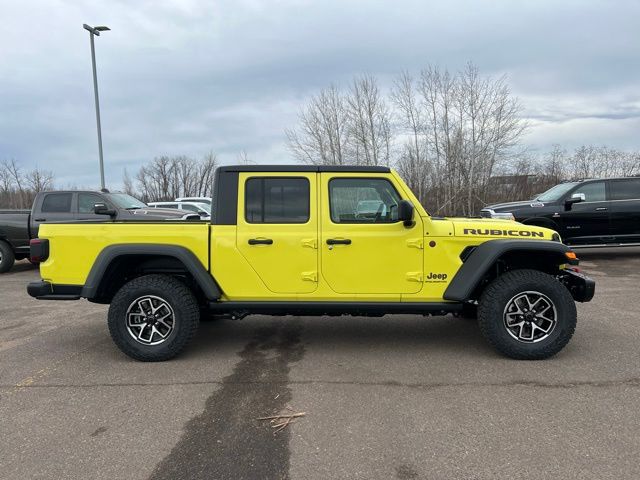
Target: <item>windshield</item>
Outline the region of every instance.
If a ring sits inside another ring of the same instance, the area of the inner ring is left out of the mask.
[[[108,195],[109,199],[118,207],[124,209],[139,209],[147,207],[147,205],[141,201],[127,194],[121,193],[114,193]]]
[[[209,204],[203,203],[196,203],[197,207],[202,210],[203,210],[208,214],[210,215],[211,213],[211,207]]]
[[[560,199],[572,188],[577,184],[574,181],[569,183],[565,183],[559,184],[553,187],[537,197],[536,200],[543,202],[548,202],[555,201]]]

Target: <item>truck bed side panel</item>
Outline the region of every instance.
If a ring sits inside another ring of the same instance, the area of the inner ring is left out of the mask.
[[[209,225],[205,223],[134,223],[61,224],[43,224],[40,228],[39,237],[49,239],[50,247],[50,258],[39,266],[43,280],[56,284],[69,285],[84,285],[90,270],[100,252],[107,246],[118,244],[157,244],[182,246],[192,251],[205,268],[208,269],[208,233]]]

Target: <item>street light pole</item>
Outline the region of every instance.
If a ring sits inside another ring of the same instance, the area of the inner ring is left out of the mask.
[[[91,27],[87,24],[83,24],[84,29],[89,30],[91,51],[94,91],[96,116],[99,157],[101,184],[101,189],[105,190],[105,183],[102,140],[100,113],[96,64],[95,55],[94,36],[99,36],[101,31],[106,31],[110,30],[107,26],[101,26]]]

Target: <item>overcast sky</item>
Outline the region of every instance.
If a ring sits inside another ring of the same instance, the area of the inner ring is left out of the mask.
[[[54,172],[58,185],[97,186],[99,182],[94,109],[88,34],[81,24],[106,25],[112,28],[96,40],[107,184],[119,186],[125,166],[132,175],[142,163],[162,154],[184,154],[199,157],[210,150],[216,152],[224,164],[234,163],[242,149],[257,163],[292,163],[284,138],[284,129],[295,125],[298,111],[308,97],[332,82],[345,86],[355,74],[374,73],[385,87],[402,70],[417,72],[429,62],[455,71],[471,60],[487,75],[507,74],[513,93],[519,97],[532,126],[525,140],[533,151],[547,152],[555,142],[571,148],[581,144],[604,144],[623,149],[640,149],[640,1],[421,1],[214,1],[179,0],[111,1],[0,0],[0,160],[13,158],[27,169],[36,165]]]

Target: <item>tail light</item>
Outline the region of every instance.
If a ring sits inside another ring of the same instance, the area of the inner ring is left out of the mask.
[[[36,238],[31,240],[30,241],[30,261],[33,263],[39,263],[43,262],[48,259],[49,253],[49,241],[46,239],[42,239]]]

